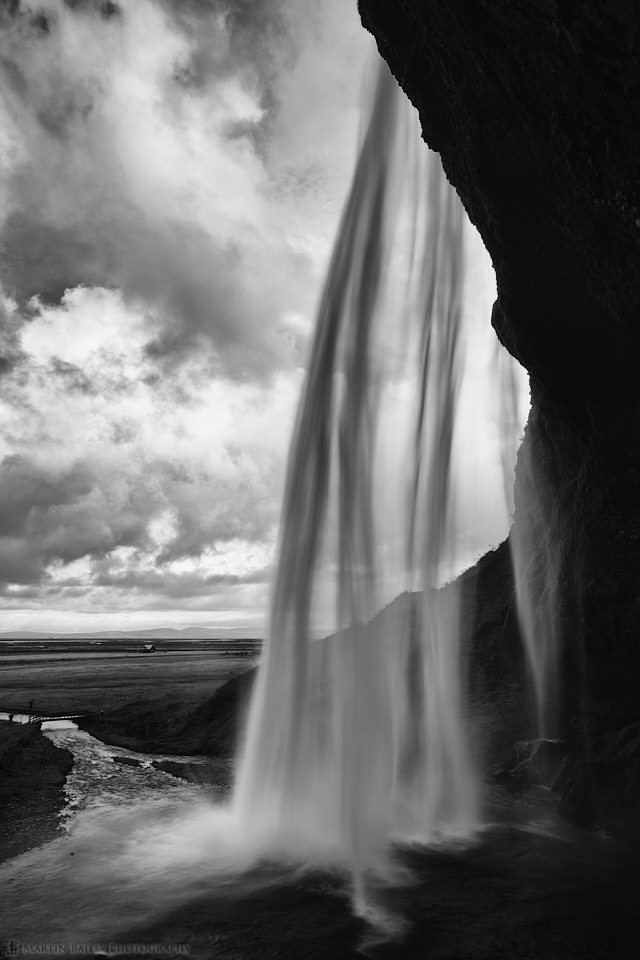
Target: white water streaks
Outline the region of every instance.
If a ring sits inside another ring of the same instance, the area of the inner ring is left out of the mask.
[[[389,874],[388,845],[399,837],[430,841],[445,834],[471,837],[480,817],[460,649],[458,599],[455,588],[435,590],[458,564],[465,504],[461,502],[459,422],[461,387],[471,337],[463,310],[465,214],[436,157],[421,143],[415,115],[381,63],[351,189],[337,237],[319,310],[308,373],[290,451],[268,641],[254,694],[236,787],[235,808],[249,833],[277,835],[294,846],[311,839],[351,867],[357,905],[367,908],[367,877]],[[396,582],[410,592],[373,619],[383,604],[382,575],[389,572],[390,558],[396,559]],[[336,633],[328,640],[315,642],[316,627],[330,602],[334,604]],[[386,408],[401,394],[405,399],[404,416],[390,428]],[[499,455],[494,473],[500,486]]]

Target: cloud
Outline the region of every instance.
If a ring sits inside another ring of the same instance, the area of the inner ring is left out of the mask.
[[[50,303],[59,302],[65,290],[81,285],[111,287],[152,308],[157,326],[148,348],[158,361],[179,362],[191,352],[209,348],[226,374],[242,377],[265,376],[300,362],[299,342],[287,332],[287,315],[311,314],[319,277],[314,230],[305,230],[305,210],[293,206],[290,193],[308,194],[310,207],[330,194],[334,184],[322,190],[322,167],[331,168],[330,151],[342,146],[320,104],[322,89],[313,91],[300,77],[315,41],[327,53],[326,23],[332,3],[321,17],[306,3],[309,26],[294,3],[168,3],[140,0],[109,4],[48,2],[18,4],[14,18],[6,21],[0,39],[4,87],[0,120],[7,144],[3,157],[6,212],[0,231],[0,271],[6,288],[22,305],[35,295]],[[325,129],[333,146],[321,145],[321,159],[293,155],[291,143],[306,139],[308,153],[313,155]],[[327,104],[335,106],[334,81],[323,79]]]
[[[58,306],[31,301],[28,316],[15,321],[16,304],[6,299],[3,310],[21,330],[14,360],[0,379],[0,413],[4,427],[0,443],[0,585],[4,604],[61,608],[73,600],[77,609],[128,609],[196,603],[213,608],[235,601],[239,610],[249,602],[266,606],[265,572],[272,562],[287,441],[301,375],[298,370],[276,376],[266,384],[212,374],[208,355],[193,356],[169,377],[160,377],[147,348],[153,321],[144,311],[131,308],[120,293],[102,288],[77,288],[66,293]]]
[[[49,471],[28,458],[14,455],[5,457],[0,466],[0,579],[14,583],[31,583],[45,578],[47,566],[56,561],[66,565],[88,555],[97,556],[108,554],[116,545],[143,544],[146,539],[146,522],[153,507],[144,489],[128,489],[116,499],[114,488],[95,477],[87,463],[77,462],[60,471]]]
[[[86,9],[50,3],[46,31],[35,16],[20,15],[2,34],[5,89],[4,118],[12,146],[5,154],[5,181],[10,198],[0,240],[2,276],[8,289],[22,304],[36,294],[47,302],[58,302],[66,289],[81,285],[116,287],[134,302],[139,299],[155,308],[157,327],[153,348],[157,356],[183,354],[208,340],[225,368],[241,377],[292,363],[274,328],[285,305],[280,291],[295,308],[301,305],[296,293],[304,266],[279,227],[273,228],[262,197],[266,173],[247,138],[229,138],[226,130],[236,122],[258,123],[263,110],[233,76],[194,92],[178,80],[176,73],[191,51],[186,35],[173,31],[159,4],[137,0],[116,17],[89,16]],[[272,270],[280,277],[281,285],[259,282]],[[259,317],[254,302],[260,288]]]
[[[359,124],[363,65],[373,43],[361,27],[355,5],[339,0],[19,0],[0,6],[0,487],[0,588],[4,610],[14,625],[57,628],[144,625],[208,616],[211,623],[261,622],[268,603],[268,577],[274,557],[286,451],[318,296],[353,167]],[[406,405],[390,403],[386,426],[402,463],[401,424],[410,422]],[[477,534],[465,532],[464,555],[475,549]]]
[[[0,376],[9,370],[18,362],[22,355],[20,340],[20,332],[23,320],[16,308],[16,304],[3,296],[0,286]]]
[[[5,608],[48,619],[76,609],[78,617],[118,609],[129,619],[138,609],[230,609],[262,617],[267,601],[265,577],[273,557],[285,455],[316,300],[353,159],[359,102],[359,64],[370,44],[355,13],[334,0],[319,6],[309,0],[21,0],[0,10],[0,322],[0,577]]]

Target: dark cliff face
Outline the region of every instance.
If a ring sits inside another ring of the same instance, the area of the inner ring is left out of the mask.
[[[400,0],[359,0],[360,15],[401,86],[418,109],[426,143],[440,154],[448,177],[457,189],[492,258],[499,290],[491,321],[504,345],[530,372],[532,405],[526,439],[549,497],[549,522],[553,527],[559,559],[563,680],[563,720],[566,730],[582,731],[587,758],[597,740],[640,720],[640,284],[640,6],[632,0]],[[527,513],[526,493],[521,471],[516,477],[516,525]]]
[[[497,274],[499,298],[493,321],[503,342],[548,394],[572,407],[579,422],[588,417],[589,405],[637,397],[640,360],[640,270],[640,169],[637,162],[640,148],[640,7],[624,0],[573,3],[557,0],[371,0],[359,0],[363,23],[374,35],[384,58],[419,112],[426,142],[441,154],[445,169],[486,243]]]

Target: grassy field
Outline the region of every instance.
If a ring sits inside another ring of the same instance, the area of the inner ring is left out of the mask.
[[[41,649],[11,653],[5,648],[0,659],[0,710],[5,708],[17,711],[33,702],[33,712],[88,711],[108,710],[137,700],[156,700],[195,703],[208,697],[226,681],[252,667],[258,661],[255,655],[219,652],[214,649],[170,650],[154,653],[116,652],[91,653],[70,650],[47,653]]]

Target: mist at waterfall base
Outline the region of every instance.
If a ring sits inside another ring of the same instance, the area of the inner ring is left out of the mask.
[[[526,384],[511,358],[492,344],[488,317],[471,308],[465,253],[473,231],[437,157],[423,145],[414,112],[381,62],[373,78],[370,110],[363,124],[359,156],[319,308],[308,373],[291,446],[269,631],[238,759],[233,799],[215,804],[196,788],[184,787],[163,799],[157,786],[144,800],[99,797],[69,819],[68,836],[0,868],[0,877],[15,881],[8,901],[15,935],[33,929],[34,904],[39,903],[42,933],[110,936],[178,909],[180,905],[211,894],[226,903],[277,887],[294,900],[303,876],[312,876],[313,903],[341,897],[340,924],[355,913],[391,931],[402,926],[402,906],[383,906],[384,894],[412,881],[395,851],[470,849],[489,818],[482,805],[482,751],[467,696],[457,588],[452,578],[472,560],[467,551],[490,513],[502,511],[505,534],[512,510],[513,467],[526,409]],[[546,687],[553,672],[552,641],[536,636],[551,615],[552,596],[543,573],[530,577],[536,531],[527,528],[514,554],[521,620],[539,715],[546,713]],[[493,469],[476,465],[475,423],[496,449]],[[49,905],[35,890],[43,881],[57,892]],[[318,631],[334,610],[334,633],[323,639]],[[479,382],[475,353],[482,349],[488,358]],[[99,753],[100,748],[84,737],[82,748]]]

